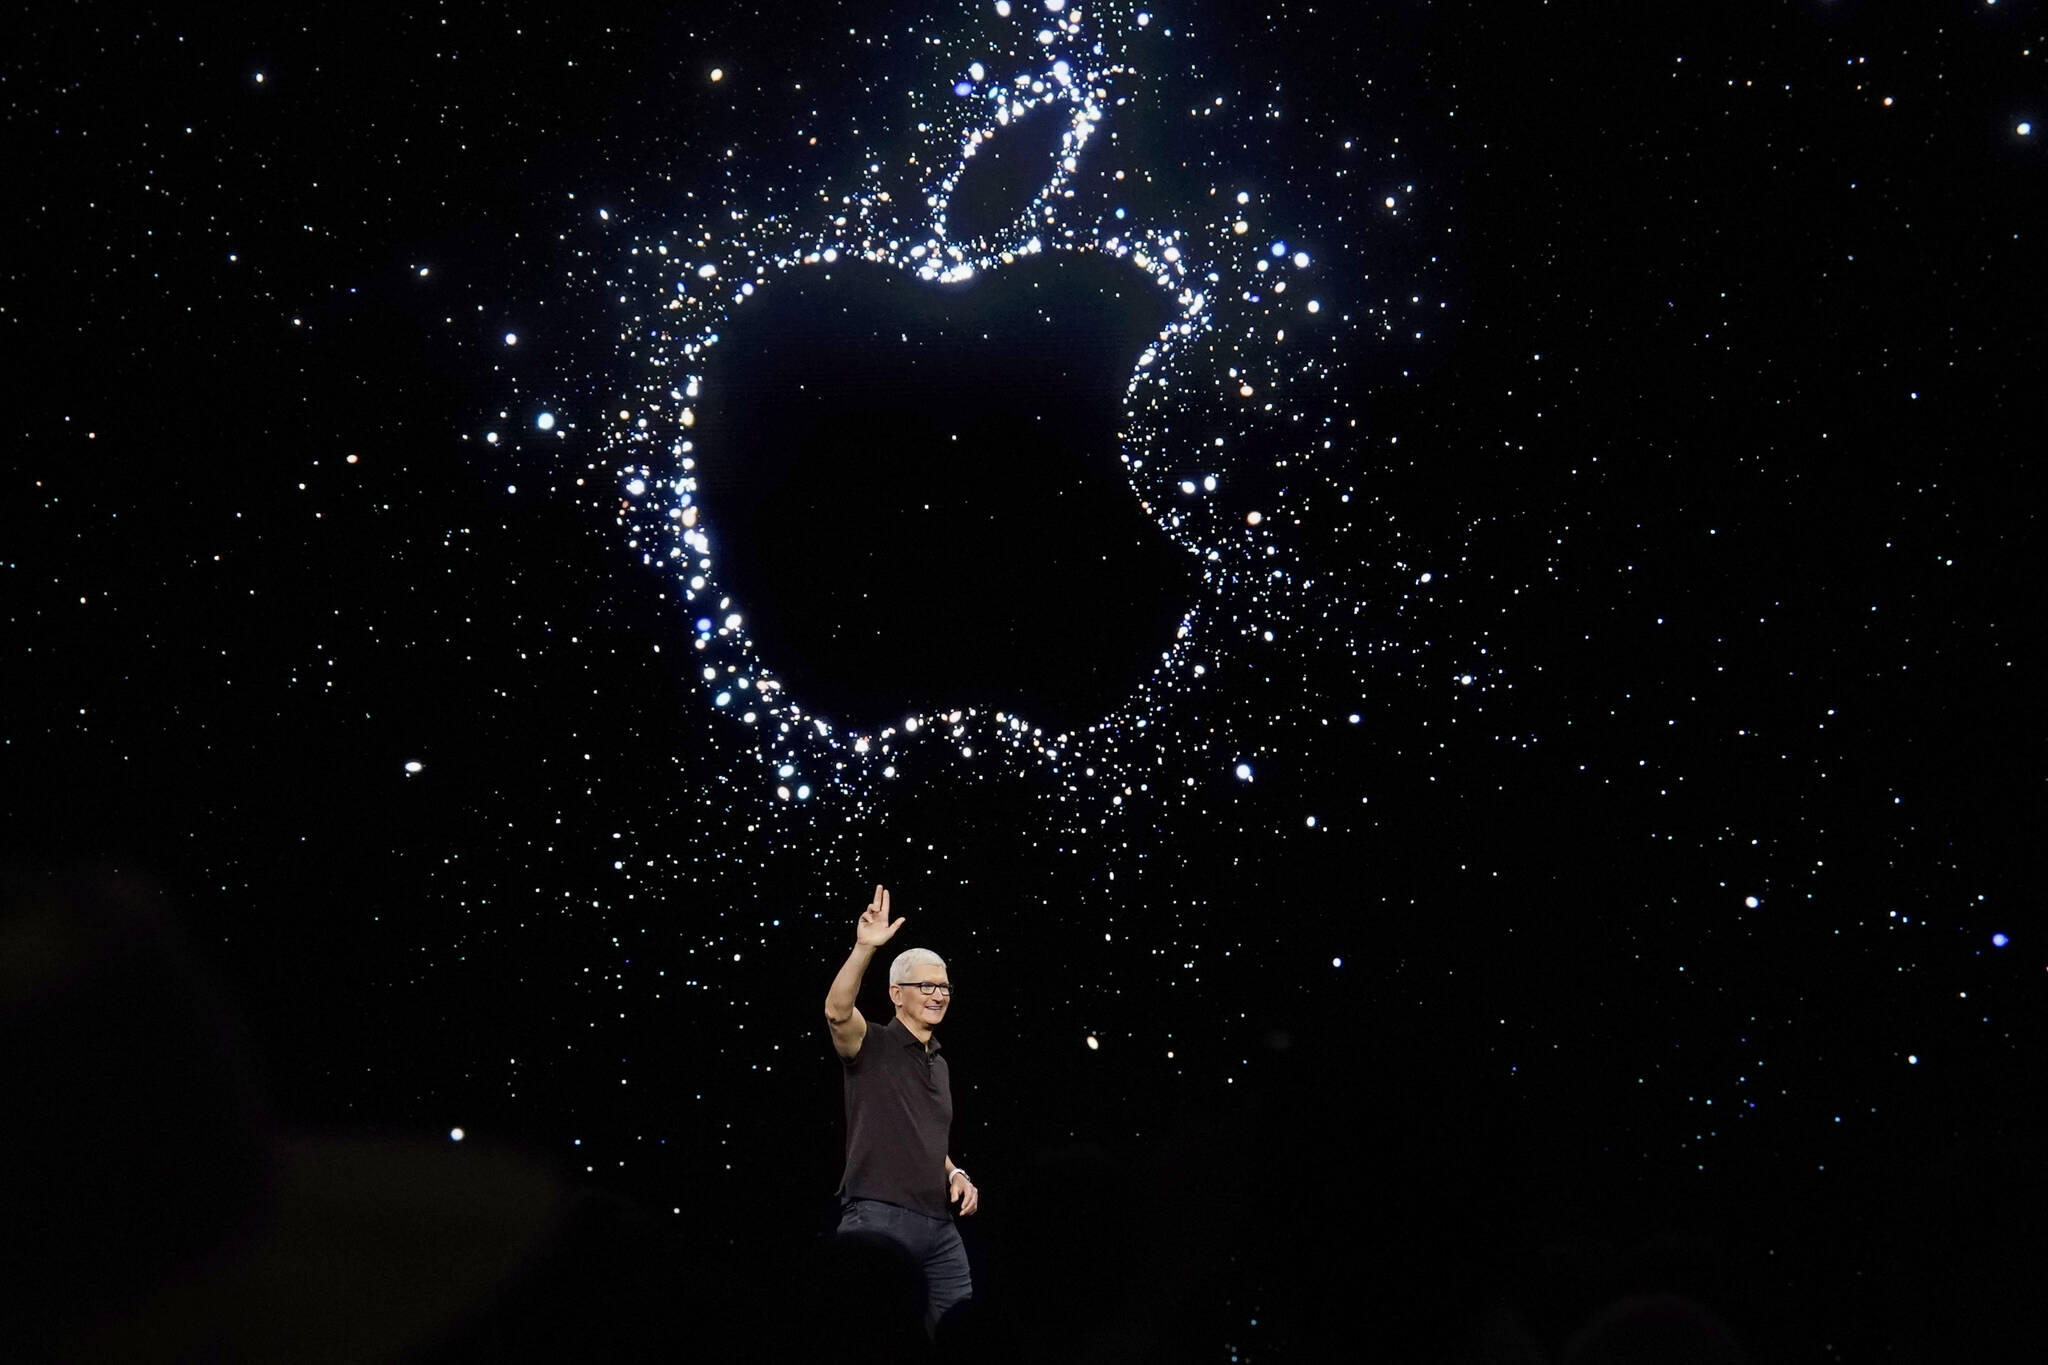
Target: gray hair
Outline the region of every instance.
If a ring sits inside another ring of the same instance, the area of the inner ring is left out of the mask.
[[[899,954],[892,962],[889,973],[890,986],[902,985],[909,981],[912,970],[922,966],[945,966],[943,959],[933,951],[923,948],[910,948]]]

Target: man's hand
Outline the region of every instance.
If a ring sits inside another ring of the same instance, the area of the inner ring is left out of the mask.
[[[957,1212],[959,1216],[967,1216],[973,1214],[978,1206],[978,1192],[968,1176],[963,1173],[950,1178],[950,1201],[958,1205]]]
[[[888,942],[906,920],[900,917],[891,924],[889,920],[890,897],[886,889],[877,884],[873,899],[858,921],[856,932],[856,944],[877,948]]]

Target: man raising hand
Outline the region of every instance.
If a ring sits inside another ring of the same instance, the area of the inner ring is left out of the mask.
[[[929,1292],[925,1322],[928,1334],[947,1309],[972,1297],[970,1271],[952,1213],[969,1216],[978,1208],[978,1191],[946,1152],[953,1113],[948,1065],[933,1032],[950,1010],[953,989],[943,959],[926,948],[909,948],[895,957],[888,973],[894,1014],[882,1028],[871,1030],[854,1001],[869,960],[908,920],[891,921],[889,892],[880,885],[856,924],[854,948],[829,989],[824,1012],[840,1060],[847,1119],[847,1160],[839,1188],[841,1232],[862,1228],[883,1232],[904,1244],[922,1266]]]

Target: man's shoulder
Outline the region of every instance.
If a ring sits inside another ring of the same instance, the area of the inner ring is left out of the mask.
[[[885,1056],[890,1045],[899,1041],[903,1030],[899,1020],[892,1015],[886,1022],[879,1024],[870,1024],[860,1048],[851,1055],[840,1055],[844,1070],[851,1071],[862,1069],[876,1056]]]

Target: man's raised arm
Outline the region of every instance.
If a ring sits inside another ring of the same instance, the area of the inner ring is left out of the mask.
[[[866,1034],[866,1023],[855,1003],[860,984],[870,960],[878,948],[890,940],[906,919],[889,922],[889,894],[884,887],[877,885],[873,899],[857,923],[855,946],[833,981],[825,1001],[825,1015],[832,1032],[835,1050],[843,1057],[852,1057],[858,1052]]]

